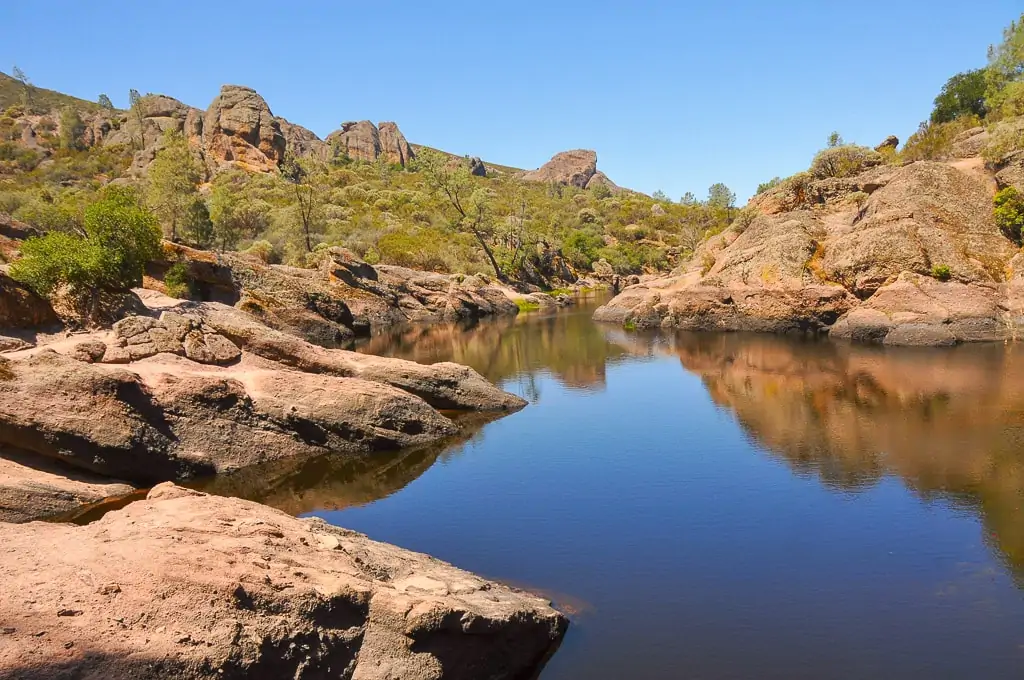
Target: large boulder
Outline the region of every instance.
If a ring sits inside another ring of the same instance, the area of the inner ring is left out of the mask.
[[[235,164],[247,170],[266,172],[276,170],[285,157],[287,144],[279,122],[273,115],[265,100],[251,88],[233,85],[225,85],[206,111],[203,122],[204,145],[207,162],[213,167]]]
[[[327,161],[330,153],[330,146],[311,131],[304,127],[292,123],[278,116],[277,120],[286,144],[286,151],[296,157],[305,158],[309,157]]]
[[[380,122],[378,126],[380,151],[389,163],[400,165],[404,167],[415,158],[414,152],[395,122]]]
[[[522,179],[530,181],[559,184],[581,188],[586,188],[591,179],[597,173],[597,155],[595,151],[579,149],[561,152],[552,157],[553,158],[538,169],[524,173]]]
[[[248,501],[210,496],[163,484],[142,500],[86,526],[38,523],[0,525],[0,580],[0,615],[4,644],[0,646],[0,676],[33,680],[66,677],[110,679],[339,678],[426,680],[516,679],[534,677],[561,641],[569,622],[546,601],[470,574],[433,558],[374,541],[361,534],[329,526],[319,519],[302,520]]]
[[[48,302],[4,273],[0,271],[0,329],[14,329],[37,328],[55,324],[59,321],[57,315]]]
[[[47,349],[26,359],[8,362],[0,380],[0,445],[16,448],[99,474],[142,484],[225,472],[284,457],[309,457],[332,451],[360,453],[422,445],[453,434],[456,427],[419,397],[378,380],[305,374],[262,361],[228,370],[208,368],[170,354],[149,362],[137,362],[124,369],[84,363]],[[415,387],[414,377],[396,361],[394,369]]]
[[[329,134],[326,141],[331,147],[334,154],[356,160],[372,162],[381,154],[382,147],[378,129],[368,120],[352,121],[343,123],[340,129]]]

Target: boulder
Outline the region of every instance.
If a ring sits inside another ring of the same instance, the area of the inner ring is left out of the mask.
[[[97,503],[111,497],[127,495],[135,490],[131,485],[72,468],[57,461],[9,449],[0,449],[0,522],[20,523],[53,518],[68,515],[87,505]]]
[[[38,328],[57,324],[59,320],[56,313],[49,303],[26,287],[11,278],[6,274],[0,271],[0,329],[15,329]]]
[[[521,178],[528,181],[559,184],[581,188],[586,188],[589,182],[597,172],[597,155],[595,151],[581,149],[561,152],[553,156],[551,160],[536,170],[525,172]]]
[[[986,128],[979,126],[960,133],[953,139],[950,155],[954,158],[958,158],[962,159],[976,157],[980,156],[989,138],[989,134]]]
[[[400,165],[404,167],[415,158],[415,154],[396,124],[392,122],[380,122],[378,128],[378,135],[380,146],[380,152],[389,163]]]
[[[435,408],[460,410],[503,411],[515,410],[525,406],[526,401],[499,389],[468,367],[446,362],[429,365],[316,346],[291,335],[271,330],[240,310],[216,303],[197,303],[187,307],[191,312],[201,317],[204,324],[227,338],[246,351],[269,360],[309,373],[358,378],[386,384],[418,396]]]
[[[220,473],[286,457],[310,457],[330,451],[361,453],[425,444],[453,434],[457,428],[417,396],[374,380],[303,374],[263,362],[229,371],[205,367],[170,354],[155,363],[135,363],[129,370],[80,362],[47,349],[29,358],[6,363],[5,379],[0,379],[0,444],[66,463],[80,469],[141,484]],[[414,374],[396,360],[393,370],[415,386]]]
[[[350,159],[372,162],[381,154],[382,148],[378,128],[367,120],[357,122],[353,121],[343,123],[340,129],[329,134],[326,141],[330,145],[333,155],[350,158]]]
[[[468,159],[468,166],[471,175],[481,177],[487,177],[487,169],[482,160],[478,157],[472,157]]]
[[[117,290],[97,289],[79,290],[66,285],[57,288],[51,296],[50,302],[54,311],[63,323],[73,328],[91,329],[108,327],[128,315],[146,314],[146,308],[137,295],[129,290]]]
[[[233,85],[225,85],[206,111],[203,120],[204,145],[207,162],[211,167],[216,167],[235,164],[250,171],[268,172],[275,171],[284,159],[287,143],[278,121],[263,98],[251,88]]]
[[[890,134],[885,140],[875,147],[875,150],[881,152],[887,150],[895,151],[899,145],[900,141],[898,137]]]
[[[831,338],[897,345],[950,345],[965,342],[1004,340],[1010,336],[1010,330],[1003,317],[1002,300],[1003,294],[998,285],[981,283],[942,282],[908,272],[900,275],[896,281],[881,288],[870,298],[837,321],[830,331]]]
[[[370,540],[364,535],[330,526],[318,519],[298,519],[249,501],[209,496],[170,485],[159,485],[142,500],[86,526],[38,523],[0,525],[0,580],[0,615],[4,644],[0,646],[0,676],[34,680],[67,676],[125,680],[139,678],[346,678],[424,680],[535,677],[563,637],[569,622],[544,600],[476,576],[429,557]]]
[[[612,195],[622,193],[623,189],[610,180],[604,173],[598,170],[591,177],[586,184],[586,188],[591,190],[600,186],[607,189]]]

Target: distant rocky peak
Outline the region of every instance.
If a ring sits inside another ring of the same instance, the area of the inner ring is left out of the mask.
[[[525,172],[522,176],[523,180],[574,186],[581,188],[592,188],[598,184],[608,187],[612,192],[621,190],[607,176],[597,170],[597,154],[594,150],[576,149],[557,153],[546,163],[536,170]]]
[[[404,166],[416,156],[395,122],[381,122],[378,127],[368,120],[343,122],[339,129],[328,135],[327,142],[336,154],[343,155],[351,159],[372,162],[382,155],[390,162]]]

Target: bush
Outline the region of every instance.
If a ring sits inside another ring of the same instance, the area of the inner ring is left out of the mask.
[[[1012,123],[996,125],[989,133],[989,138],[982,150],[982,157],[990,163],[998,164],[1008,155],[1024,148],[1024,126],[1019,126]]]
[[[58,285],[67,284],[77,288],[102,288],[121,289],[141,284],[145,264],[160,253],[160,232],[156,217],[140,206],[134,193],[123,187],[108,187],[101,199],[85,209],[84,224],[85,236],[61,232],[53,232],[26,241],[22,248],[22,259],[11,266],[11,276],[25,284],[41,295],[49,296]]]
[[[881,164],[883,160],[880,154],[872,149],[851,144],[828,148],[819,152],[813,160],[810,169],[811,174],[818,178],[852,177],[866,168]]]
[[[783,182],[782,178],[777,176],[766,182],[759,184],[756,191],[756,194],[761,194],[779,185]]]
[[[266,240],[260,240],[251,244],[243,253],[253,256],[266,264],[272,264],[280,262],[280,256],[277,252],[273,244]]]
[[[738,213],[733,222],[733,226],[738,234],[742,234],[758,216],[758,210],[751,208],[743,208]]]
[[[189,299],[192,295],[192,289],[193,283],[190,276],[188,268],[184,263],[179,262],[171,266],[165,275],[164,282],[168,295],[175,298],[184,299]]]
[[[975,116],[981,118],[986,115],[985,96],[986,83],[984,68],[953,75],[943,87],[941,92],[934,101],[934,108],[930,118],[932,123],[946,123],[964,116]]]
[[[997,225],[1003,234],[1020,246],[1022,239],[1022,229],[1024,229],[1024,197],[1014,187],[1007,187],[996,194],[994,198],[994,215]]]
[[[577,269],[589,271],[593,263],[598,257],[598,253],[604,246],[604,241],[601,236],[590,231],[576,230],[568,235],[563,242],[562,251],[565,258]]]
[[[898,159],[906,161],[929,160],[943,160],[949,156],[953,141],[961,132],[977,127],[982,124],[981,119],[974,115],[968,114],[960,116],[949,122],[937,123],[923,122],[919,127],[918,131],[911,135],[898,155]]]
[[[949,265],[940,264],[932,267],[931,276],[940,281],[948,281],[951,277],[951,271]]]

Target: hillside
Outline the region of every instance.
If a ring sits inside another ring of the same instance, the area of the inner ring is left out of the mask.
[[[91,112],[99,111],[103,108],[97,103],[81,99],[55,91],[35,86],[30,84],[27,89],[30,100],[35,108],[45,111],[58,110],[68,106],[82,111]],[[6,73],[0,72],[0,109],[6,109],[13,106],[22,104],[26,90],[26,86]]]

